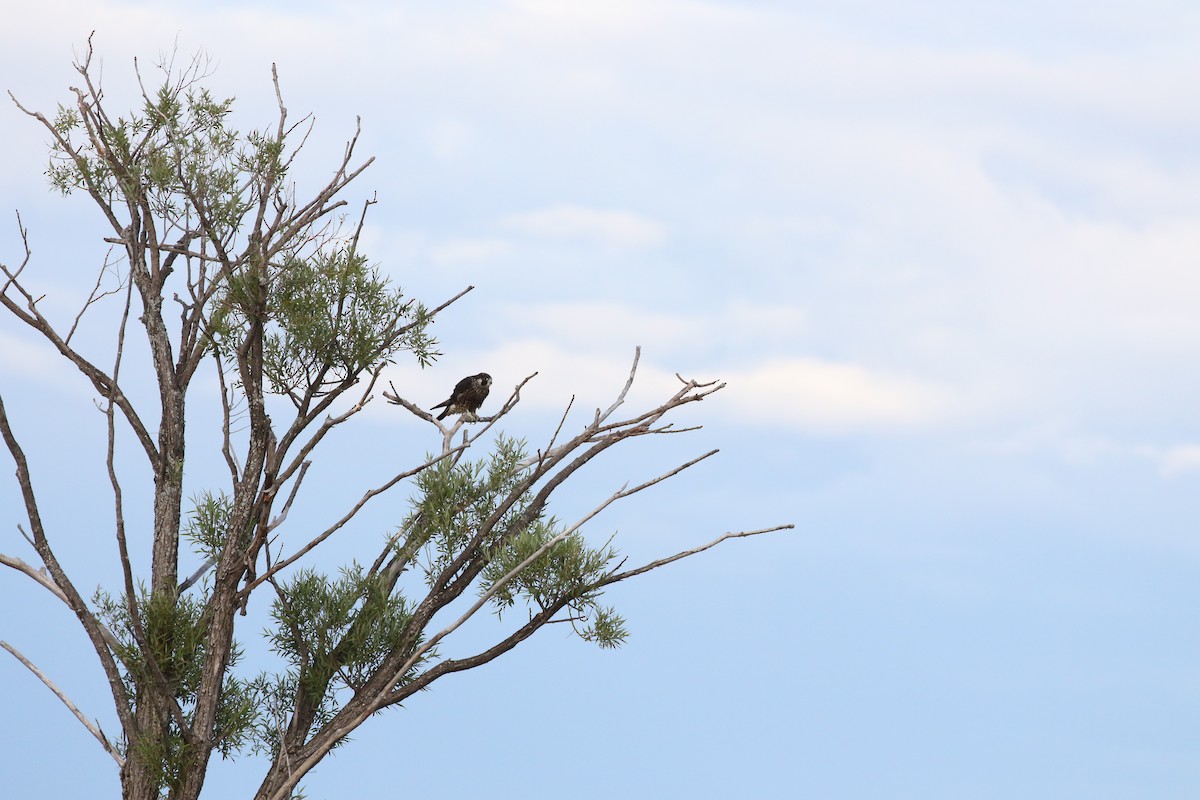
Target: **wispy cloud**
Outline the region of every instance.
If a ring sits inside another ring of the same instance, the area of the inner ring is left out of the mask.
[[[873,370],[851,363],[838,363],[809,358],[792,358],[769,361],[721,376],[729,385],[727,398],[733,401],[741,417],[751,422],[781,425],[808,432],[841,434],[869,431],[909,429],[938,422],[953,413],[952,395],[945,389],[909,376]]]
[[[1143,451],[1156,462],[1161,473],[1166,477],[1174,477],[1184,473],[1200,470],[1200,444],[1188,443],[1165,448],[1157,448],[1147,449]]]
[[[501,229],[531,237],[556,240],[576,240],[608,247],[637,248],[653,246],[662,243],[666,237],[665,226],[657,221],[629,211],[587,208],[573,205],[558,205],[552,207],[507,215],[498,223]]]
[[[441,242],[428,247],[428,257],[433,263],[440,266],[456,266],[482,263],[487,264],[507,256],[515,250],[512,242],[501,238],[459,238]]]

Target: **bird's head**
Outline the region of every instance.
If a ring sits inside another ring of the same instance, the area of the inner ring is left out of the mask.
[[[484,387],[490,387],[492,382],[492,378],[489,374],[485,373],[481,373],[476,376],[479,383]]]

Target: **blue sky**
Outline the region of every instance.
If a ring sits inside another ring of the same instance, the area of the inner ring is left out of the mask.
[[[131,104],[132,59],[204,47],[215,61],[214,92],[234,96],[241,128],[270,123],[274,61],[291,115],[317,115],[300,185],[319,185],[361,116],[361,153],[378,159],[351,197],[379,196],[363,240],[370,255],[410,293],[431,303],[476,285],[437,325],[446,356],[433,370],[398,367],[392,379],[432,405],[459,376],[487,369],[502,389],[539,370],[509,429],[544,442],[572,393],[586,410],[618,390],[636,345],[643,346],[642,402],[669,387],[675,372],[730,385],[689,415],[706,426],[692,437],[636,446],[589,472],[555,512],[577,517],[621,485],[716,446],[721,456],[599,518],[588,530],[644,560],[735,530],[794,521],[796,531],[730,544],[611,592],[633,630],[626,648],[604,653],[549,629],[503,660],[446,681],[367,726],[305,782],[311,798],[412,795],[561,797],[1189,798],[1200,788],[1200,546],[1195,527],[1200,460],[1200,155],[1200,10],[1186,2],[582,2],[124,4],[104,1],[23,7],[0,32],[0,77],[26,106],[50,112],[69,96],[71,54],[93,29],[110,99]],[[0,388],[55,505],[52,535],[91,587],[115,570],[103,475],[102,433],[89,390],[12,321],[0,322]],[[20,209],[36,252],[28,274],[67,321],[104,256],[99,223],[82,199],[51,196],[43,176],[45,135],[13,107],[2,104],[0,261],[20,260],[12,209]],[[7,698],[0,730],[0,770],[21,797],[116,796],[112,762],[21,665],[0,658]],[[115,728],[100,675],[72,621],[33,584],[14,572],[0,578],[1,634],[60,681],[87,713]],[[430,447],[426,432],[378,405],[329,449],[312,514],[332,515],[404,456]],[[15,531],[19,501],[9,481],[0,487],[0,551],[33,558]],[[258,767],[252,760],[213,768],[211,796],[236,796]],[[402,494],[367,515],[358,534],[371,540],[404,510]],[[327,568],[358,552],[352,539],[328,554]],[[48,480],[79,472],[75,486]]]

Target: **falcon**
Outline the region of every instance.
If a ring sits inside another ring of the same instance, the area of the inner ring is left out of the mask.
[[[492,379],[486,372],[464,378],[459,381],[454,388],[449,399],[432,407],[431,409],[446,408],[436,419],[441,420],[451,414],[469,414],[473,417],[488,395]]]

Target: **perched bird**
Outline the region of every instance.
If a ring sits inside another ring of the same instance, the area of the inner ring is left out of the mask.
[[[493,378],[486,372],[464,378],[459,381],[454,388],[449,399],[432,407],[431,409],[446,408],[436,419],[441,420],[453,413],[461,414],[468,413],[474,416],[488,395]]]

